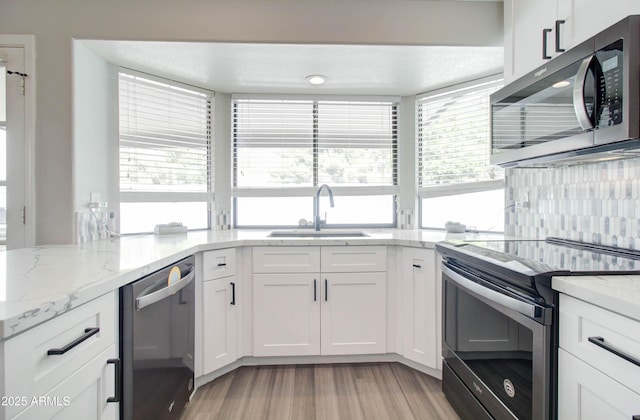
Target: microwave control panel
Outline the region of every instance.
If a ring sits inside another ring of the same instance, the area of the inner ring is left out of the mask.
[[[601,72],[598,87],[601,100],[601,111],[597,123],[597,127],[601,128],[621,124],[623,120],[623,111],[622,107],[623,103],[623,40],[621,39],[596,52],[596,58],[600,65]]]

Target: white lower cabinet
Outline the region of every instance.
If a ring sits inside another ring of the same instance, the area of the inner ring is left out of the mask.
[[[366,354],[376,354],[386,352],[386,273],[379,272],[369,273],[334,273],[326,274],[323,278],[323,298],[321,304],[321,355]]]
[[[202,375],[210,373],[236,361],[239,356],[239,334],[240,322],[239,309],[241,302],[240,286],[236,262],[242,254],[240,250],[235,248],[228,248],[203,252],[202,258],[202,300],[201,320],[202,338],[201,342],[202,350]]]
[[[340,355],[386,353],[386,270],[386,247],[343,247],[274,247],[254,248],[253,283],[253,356]],[[274,272],[275,267],[284,267],[283,272]],[[322,253],[323,272],[319,271]],[[335,272],[331,270],[344,270],[348,272]],[[286,261],[302,261],[294,264]]]
[[[107,360],[111,360],[117,356],[117,349],[113,346],[82,367],[45,395],[34,397],[29,403],[29,407],[13,418],[18,419],[59,419],[114,420],[119,418],[119,409],[117,404],[109,403],[107,399],[115,397],[115,364],[106,363]]]
[[[558,381],[558,418],[565,420],[600,420],[604,419],[611,420],[628,420],[640,418],[640,390],[631,390],[605,374],[561,348],[558,351],[559,366]]]
[[[117,292],[112,292],[82,305],[0,343],[0,355],[3,367],[0,373],[2,401],[0,419],[93,419],[110,420],[117,419],[119,414],[119,404],[116,392],[116,381],[119,366],[117,346],[118,305]]]
[[[204,375],[236,361],[238,357],[238,331],[237,298],[236,294],[237,288],[236,275],[204,282],[203,287],[203,365]]]
[[[402,255],[401,271],[402,275],[402,316],[403,357],[434,369],[439,369],[439,359],[438,350],[439,346],[438,327],[441,318],[440,313],[439,296],[437,292],[438,286],[435,251],[429,249],[403,248]]]
[[[617,420],[640,419],[640,322],[586,302],[561,293],[559,305],[560,314],[558,364],[558,419],[600,420],[598,419]]]
[[[319,273],[282,273],[278,274],[270,273],[253,275],[254,356],[286,356],[315,355],[320,354],[320,306]]]

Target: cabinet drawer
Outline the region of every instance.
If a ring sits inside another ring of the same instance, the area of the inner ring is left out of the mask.
[[[620,315],[583,301],[561,294],[560,299],[560,337],[559,341],[560,347],[631,389],[640,390],[640,366],[613,352],[618,351],[640,362],[640,322]],[[593,341],[602,343],[611,349],[604,348]]]
[[[17,415],[14,419],[24,420],[33,419],[55,419],[114,420],[119,418],[119,404],[115,402],[107,402],[107,399],[115,396],[116,382],[116,374],[114,366],[106,361],[117,356],[117,346],[113,345],[98,356],[67,377],[64,381],[51,390],[46,395],[38,396],[38,403],[30,404],[28,408]]]
[[[52,389],[116,342],[117,327],[117,316],[115,310],[118,301],[114,291],[48,321],[5,342],[4,366],[5,384],[4,395],[26,397],[30,402],[33,397],[44,396]],[[86,330],[99,327],[99,331],[62,354],[49,356],[48,352],[53,349],[61,349],[88,334]],[[26,407],[7,407],[8,419]]]
[[[206,281],[230,276],[236,274],[236,248],[228,248],[230,249],[225,249],[203,252],[203,279]]]
[[[558,349],[558,419],[622,419],[626,420],[636,418],[640,413],[640,394],[622,385],[615,380],[563,350]]]
[[[253,247],[253,273],[295,273],[320,272],[320,251],[319,247]]]
[[[387,260],[386,247],[382,246],[346,246],[342,247],[322,247],[321,256],[321,270],[323,273],[328,272],[367,272],[386,271],[387,267]]]

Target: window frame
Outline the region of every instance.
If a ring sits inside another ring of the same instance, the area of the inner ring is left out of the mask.
[[[314,186],[268,187],[237,187],[237,169],[235,160],[237,155],[237,143],[234,135],[235,131],[235,101],[239,99],[270,100],[306,100],[313,101],[316,108],[318,101],[345,102],[390,102],[394,108],[396,129],[392,141],[393,156],[392,161],[392,185],[368,185],[330,186],[335,197],[344,196],[392,196],[391,223],[367,223],[349,224],[331,223],[323,224],[323,228],[393,228],[397,226],[398,168],[398,124],[400,120],[400,97],[392,96],[349,96],[327,95],[289,95],[253,94],[233,94],[231,102],[232,106],[231,115],[231,140],[232,162],[231,167],[232,206],[233,228],[242,229],[277,229],[296,228],[300,227],[294,219],[291,224],[284,225],[266,224],[254,225],[238,224],[238,198],[250,197],[255,198],[267,198],[312,197],[315,208],[315,195],[318,188],[318,132],[314,130],[312,147],[314,160],[311,177]],[[314,122],[317,122],[317,112],[314,112]],[[321,197],[328,195],[324,190]]]
[[[140,78],[194,92],[202,93],[208,97],[209,102],[207,120],[208,118],[208,141],[206,154],[207,168],[207,191],[198,192],[188,191],[140,191],[122,190],[120,182],[120,151],[121,143],[120,112],[121,101],[119,92],[118,94],[118,190],[120,203],[148,203],[152,202],[163,203],[184,203],[197,202],[206,203],[207,211],[206,215],[207,227],[190,230],[209,230],[213,225],[214,192],[215,194],[214,163],[215,156],[214,149],[214,132],[215,92],[211,90],[150,74],[124,67],[118,67],[117,71],[118,81],[118,92],[120,88],[120,78],[121,74]],[[153,233],[153,231],[124,232],[123,236],[147,233]],[[123,214],[120,209],[120,220]]]
[[[451,93],[465,89],[471,89],[475,87],[490,83],[500,84],[503,79],[503,74],[495,74],[486,77],[465,82],[416,95],[415,138],[416,174],[416,192],[418,204],[417,206],[418,214],[417,222],[420,229],[440,229],[444,230],[444,226],[424,226],[424,211],[423,200],[433,198],[459,195],[473,193],[493,191],[505,188],[506,184],[504,176],[500,179],[463,182],[449,184],[422,186],[421,181],[422,171],[424,164],[420,150],[421,146],[421,132],[422,128],[420,125],[421,102],[430,97],[442,96]],[[491,147],[489,138],[488,150]],[[489,134],[490,132],[490,118],[489,120]]]

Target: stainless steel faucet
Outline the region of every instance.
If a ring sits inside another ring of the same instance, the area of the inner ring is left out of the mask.
[[[321,224],[327,220],[321,220],[319,210],[320,195],[323,188],[327,188],[326,189],[329,195],[330,202],[330,206],[334,208],[334,201],[332,189],[326,184],[322,184],[317,190],[316,192],[314,204],[314,225],[316,231],[320,231]]]

